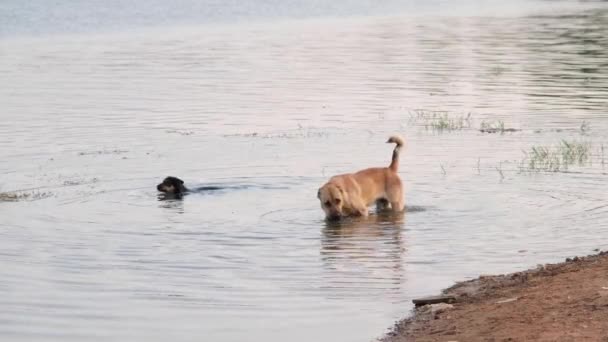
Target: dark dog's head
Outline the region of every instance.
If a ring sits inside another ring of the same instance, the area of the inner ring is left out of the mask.
[[[184,185],[184,182],[180,179],[176,177],[169,176],[164,179],[163,182],[157,185],[157,189],[158,191],[170,194],[181,194],[187,191],[187,189]]]

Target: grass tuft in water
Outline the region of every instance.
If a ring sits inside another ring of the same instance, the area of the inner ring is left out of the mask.
[[[479,131],[483,133],[498,133],[503,134],[506,132],[516,132],[517,130],[518,129],[511,128],[507,128],[503,120],[489,121],[483,120],[480,125],[480,127]]]
[[[424,122],[425,129],[429,130],[430,129],[437,132],[445,132],[456,131],[471,127],[472,118],[472,114],[462,115],[453,114],[443,111],[434,111],[416,110],[413,119],[416,121],[420,121]]]
[[[590,162],[590,151],[591,147],[589,143],[563,140],[556,146],[533,146],[529,152],[525,152],[527,163],[526,171],[545,171],[554,172],[567,171],[570,166],[574,165],[583,166]]]
[[[34,191],[32,192],[0,192],[0,202],[9,202],[26,201],[31,201],[46,198],[52,196],[52,194],[48,192],[42,192]]]
[[[505,177],[503,172],[502,163],[503,162],[500,162],[498,167],[496,167],[497,172],[499,173],[501,182],[503,181]]]
[[[25,193],[5,192],[1,192],[3,193],[0,193],[0,201],[3,201],[12,202],[21,200],[29,198],[29,194]]]
[[[581,135],[584,135],[588,133],[591,129],[590,124],[586,121],[584,119],[580,127],[580,131]]]

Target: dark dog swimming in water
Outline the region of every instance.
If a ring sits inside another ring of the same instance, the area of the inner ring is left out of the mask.
[[[157,185],[157,190],[166,194],[171,195],[178,197],[190,192],[209,191],[220,190],[224,188],[217,186],[205,186],[190,190],[184,185],[184,181],[176,177],[168,176],[161,183]]]

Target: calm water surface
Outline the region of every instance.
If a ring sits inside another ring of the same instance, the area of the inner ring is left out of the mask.
[[[235,4],[222,4],[212,15],[197,17],[197,11],[164,12],[158,1],[135,14],[128,7],[115,15],[59,4],[53,15],[43,16],[45,3],[8,1],[0,7],[0,80],[0,191],[21,194],[21,201],[0,201],[0,337],[12,341],[83,341],[369,341],[383,334],[393,321],[408,314],[412,297],[433,294],[454,282],[482,274],[514,271],[606,248],[608,217],[607,174],[602,146],[608,147],[608,5],[604,3],[527,2],[503,10],[485,6],[448,6],[440,1],[425,6],[388,2],[381,9],[361,0],[342,8],[303,5],[299,1],[269,14],[252,4],[244,10]],[[408,141],[399,171],[406,184],[409,212],[402,217],[381,215],[335,224],[325,224],[316,197],[317,188],[332,174],[388,164],[392,147],[383,143],[392,132],[400,132]],[[590,162],[561,172],[526,172],[525,152],[536,146],[553,146],[564,140],[589,143]],[[192,194],[181,200],[159,200],[154,186],[166,175],[177,175],[192,186],[210,183],[239,187],[214,194]],[[432,112],[444,112],[457,121],[472,113],[462,129],[438,131],[432,127]],[[500,122],[517,132],[487,135],[478,131],[483,122]],[[93,29],[92,25],[106,25],[109,30]]]

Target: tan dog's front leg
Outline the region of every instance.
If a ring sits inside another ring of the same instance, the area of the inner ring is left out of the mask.
[[[368,209],[366,205],[360,201],[357,201],[357,202],[353,204],[353,209],[355,210],[355,214],[360,215],[358,216],[368,217],[369,213]]]

